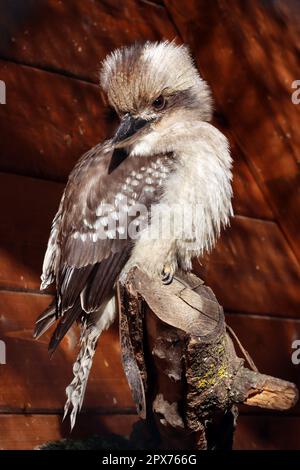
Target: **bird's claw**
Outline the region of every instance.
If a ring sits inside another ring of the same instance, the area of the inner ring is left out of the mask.
[[[163,270],[162,269],[161,277],[162,283],[165,285],[170,285],[173,280],[173,275],[172,271],[169,266],[165,266]]]

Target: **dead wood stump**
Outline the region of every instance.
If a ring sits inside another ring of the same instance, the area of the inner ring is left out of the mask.
[[[178,275],[170,285],[164,285],[159,281],[153,281],[142,271],[135,268],[128,275],[125,285],[118,284],[118,297],[120,317],[120,337],[123,365],[139,415],[144,420],[145,426],[138,426],[136,433],[145,436],[139,440],[143,447],[143,439],[152,440],[153,445],[166,449],[231,449],[234,430],[238,413],[236,405],[240,403],[277,410],[285,410],[290,408],[297,402],[298,392],[294,384],[289,382],[265,375],[244,366],[245,360],[237,356],[232,340],[227,331],[223,311],[210,288],[194,275]]]

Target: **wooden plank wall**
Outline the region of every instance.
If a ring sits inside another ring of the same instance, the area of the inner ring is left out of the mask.
[[[212,287],[228,313],[227,318],[262,372],[294,381],[300,386],[299,367],[291,363],[292,341],[300,337],[300,270],[299,163],[300,159],[299,110],[291,101],[291,81],[299,79],[300,11],[298,0],[281,0],[266,2],[259,0],[191,0],[183,5],[179,0],[147,1],[138,0],[114,1],[75,0],[69,3],[56,0],[12,2],[3,0],[1,4],[0,27],[0,77],[7,85],[7,105],[0,105],[0,196],[2,203],[0,227],[0,336],[7,344],[7,365],[0,365],[0,449],[27,449],[46,441],[68,435],[68,425],[61,422],[65,386],[71,378],[71,366],[76,347],[76,332],[72,330],[51,362],[47,353],[47,337],[33,342],[32,329],[35,317],[48,303],[52,296],[39,293],[39,275],[51,220],[55,212],[67,176],[80,154],[111,133],[115,124],[114,116],[105,109],[97,83],[97,71],[100,62],[111,49],[138,40],[176,39],[190,44],[202,74],[212,88],[215,101],[215,123],[230,139],[234,161],[234,206],[236,215],[229,230],[224,234],[213,254],[195,265],[195,269]],[[117,327],[105,334],[101,340],[86,397],[84,409],[73,435],[113,432],[128,434],[136,418],[133,405],[120,362]],[[242,406],[235,443],[237,449],[299,449],[300,407],[280,415]]]

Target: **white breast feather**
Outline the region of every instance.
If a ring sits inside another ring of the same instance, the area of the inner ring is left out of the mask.
[[[143,230],[139,239],[135,245],[130,262],[125,268],[126,272],[131,265],[138,264],[149,273],[153,275],[160,274],[165,264],[169,264],[175,271],[179,263],[183,269],[191,269],[191,261],[193,257],[202,255],[213,247],[222,227],[228,225],[230,216],[233,214],[231,201],[232,195],[231,181],[232,177],[231,168],[232,163],[227,140],[223,134],[210,124],[202,122],[192,127],[182,127],[182,137],[177,127],[176,153],[177,165],[175,170],[166,182],[165,191],[159,203],[152,208],[150,225]],[[162,221],[162,215],[166,214],[168,209],[175,222],[171,236],[153,240],[153,233],[158,234]],[[190,223],[186,224],[181,222],[183,209],[189,214]],[[147,152],[151,152],[150,138],[148,138]],[[138,152],[143,149],[142,143],[133,151]],[[151,138],[155,142],[155,135]],[[167,150],[170,150],[166,141]]]

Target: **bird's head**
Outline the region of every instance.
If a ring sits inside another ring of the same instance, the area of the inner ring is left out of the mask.
[[[100,79],[102,87],[106,93],[110,103],[115,109],[121,120],[120,126],[117,130],[113,139],[113,144],[117,147],[125,147],[146,145],[149,151],[153,151],[152,147],[158,140],[162,143],[165,135],[166,146],[174,129],[184,128],[192,120],[207,121],[211,120],[212,108],[210,91],[205,81],[201,79],[191,57],[187,47],[183,45],[178,46],[173,42],[166,41],[158,43],[147,42],[141,45],[137,44],[116,50],[106,57],[102,64]]]

